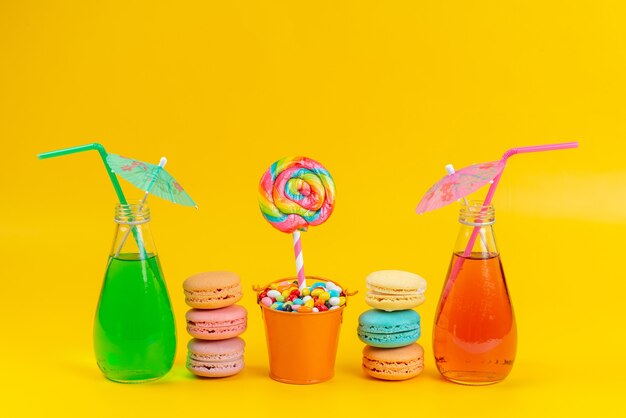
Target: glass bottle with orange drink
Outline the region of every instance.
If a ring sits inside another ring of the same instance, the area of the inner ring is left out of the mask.
[[[493,206],[483,206],[481,202],[470,202],[461,207],[459,219],[461,225],[444,287],[437,310],[433,335],[433,349],[438,370],[447,379],[460,384],[479,385],[495,383],[504,379],[511,370],[515,359],[517,342],[516,323],[493,230],[495,219],[495,212]],[[471,249],[465,249],[475,228],[479,228],[479,235]]]

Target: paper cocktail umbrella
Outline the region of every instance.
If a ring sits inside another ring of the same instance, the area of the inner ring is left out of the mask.
[[[143,207],[150,193],[157,196],[175,203],[187,206],[193,206],[197,208],[196,204],[175,179],[164,169],[167,159],[163,156],[158,165],[148,163],[114,154],[108,154],[106,159],[113,172],[114,172],[140,189],[145,191],[144,195],[139,205],[139,211]],[[128,236],[128,231],[122,239],[120,245],[116,251],[115,255],[118,256]]]
[[[108,154],[106,159],[113,172],[145,192],[144,199],[146,198],[148,193],[180,205],[198,207],[195,203],[178,182],[163,168],[167,161],[163,156],[158,166],[156,165],[114,154]]]

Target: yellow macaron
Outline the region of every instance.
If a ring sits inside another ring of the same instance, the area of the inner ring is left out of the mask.
[[[425,300],[426,280],[416,274],[404,271],[396,270],[383,270],[374,272],[368,275],[366,279],[366,303],[374,308],[389,311],[412,309],[422,304]]]

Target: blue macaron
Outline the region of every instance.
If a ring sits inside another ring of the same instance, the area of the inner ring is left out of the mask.
[[[357,331],[359,339],[370,346],[384,348],[392,348],[405,346],[416,342],[419,338],[421,333],[420,326],[420,316],[415,310],[408,310],[394,311],[390,312],[376,309],[371,309],[361,314],[359,318],[359,323]]]

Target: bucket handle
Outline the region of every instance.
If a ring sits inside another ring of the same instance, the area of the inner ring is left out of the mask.
[[[348,297],[356,296],[354,295],[358,294],[358,290],[356,290],[352,292],[348,291],[347,287],[345,290],[344,288],[344,292],[346,296],[346,299],[345,306],[347,306],[349,298],[348,300]]]

